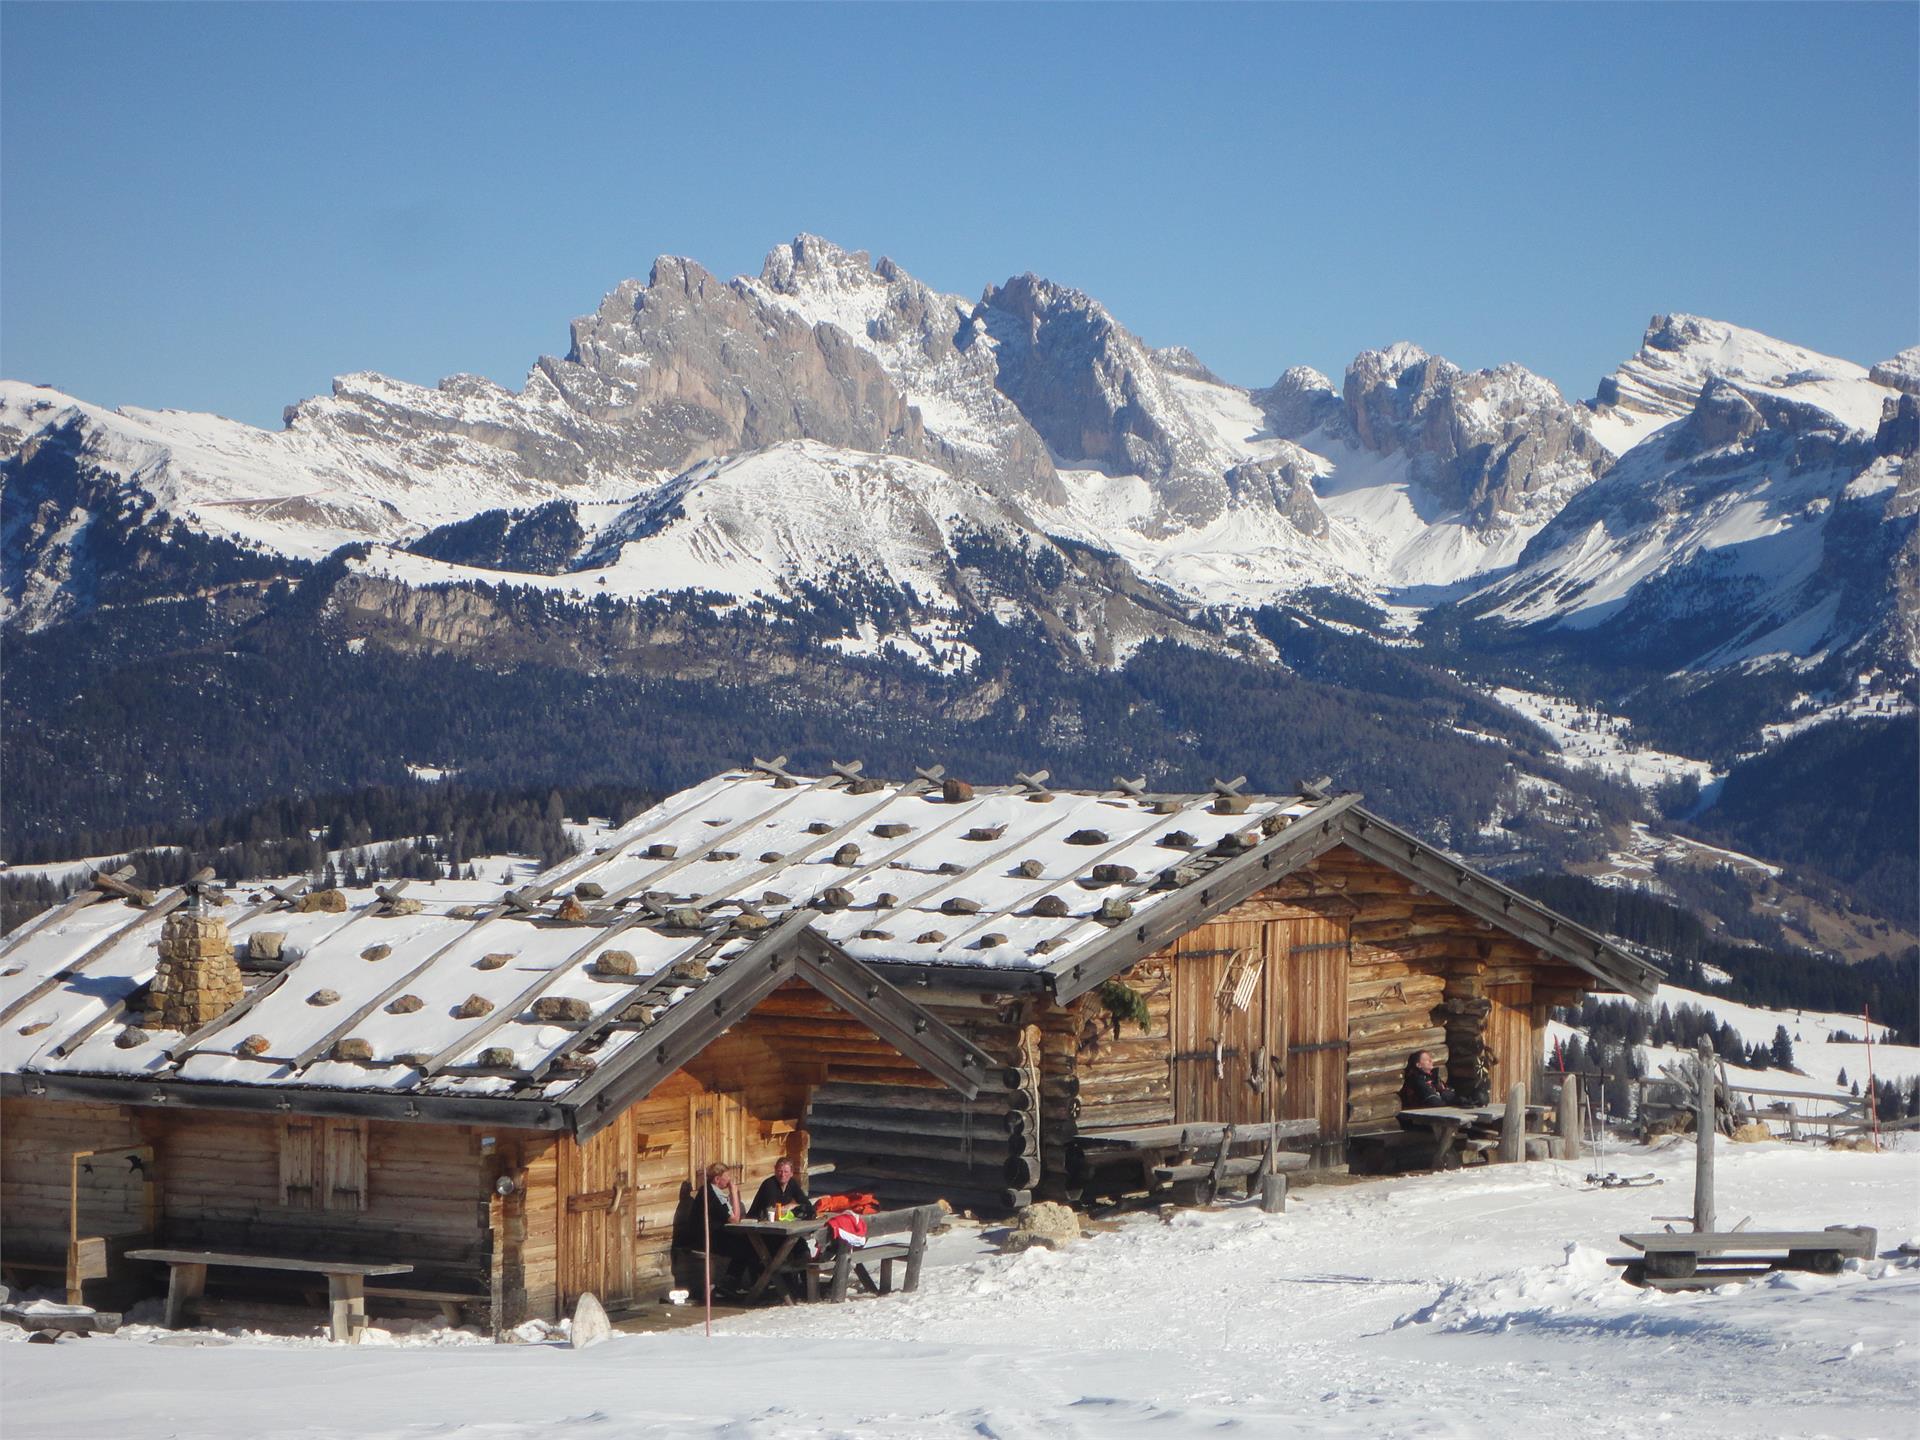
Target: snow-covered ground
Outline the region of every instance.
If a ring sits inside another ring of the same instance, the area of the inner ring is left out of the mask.
[[[1631,722],[1590,705],[1508,686],[1499,686],[1490,691],[1491,697],[1546,731],[1569,766],[1608,775],[1647,790],[1690,776],[1706,787],[1715,777],[1712,766],[1705,761],[1635,745],[1631,739]]]
[[[1628,1287],[1604,1258],[1623,1249],[1616,1236],[1690,1207],[1693,1145],[1677,1139],[1658,1149],[1615,1148],[1595,1158],[1296,1189],[1288,1214],[1268,1218],[1249,1206],[1127,1217],[1063,1252],[997,1256],[971,1226],[942,1237],[917,1295],[756,1313],[700,1330],[625,1336],[580,1352],[552,1343],[499,1346],[428,1330],[396,1337],[376,1330],[359,1349],[253,1335],[129,1328],[116,1337],[4,1347],[0,1376],[7,1434],[54,1440],[190,1436],[203,1440],[304,1440],[348,1434],[374,1440],[556,1440],[560,1437],[885,1437],[896,1440],[1294,1435],[1518,1437],[1912,1436],[1920,1386],[1920,1259],[1856,1261],[1834,1278],[1795,1273],[1701,1294],[1664,1295]],[[1868,1155],[1791,1144],[1721,1145],[1718,1210],[1762,1228],[1876,1225],[1883,1250],[1920,1238],[1920,1149]],[[1604,1191],[1583,1182],[1591,1171],[1658,1175],[1660,1186]]]
[[[1866,1082],[1870,1072],[1880,1081],[1893,1080],[1903,1086],[1920,1075],[1920,1047],[1886,1044],[1889,1027],[1876,1019],[1871,1026],[1871,1057],[1865,1042],[1870,1029],[1861,1016],[1793,1009],[1773,1011],[1670,985],[1660,986],[1651,1008],[1691,1006],[1732,1027],[1746,1046],[1771,1043],[1779,1026],[1785,1027],[1792,1042],[1794,1067],[1803,1074],[1775,1068],[1761,1071],[1728,1065],[1733,1084],[1843,1097],[1849,1095],[1852,1081]],[[1641,1055],[1648,1074],[1658,1076],[1661,1064],[1684,1058],[1673,1048],[1642,1046]],[[1551,1020],[1548,1041],[1565,1041],[1575,1028]],[[1805,1113],[1824,1111],[1826,1107],[1813,1102],[1799,1107]],[[1849,1086],[1840,1086],[1836,1079],[1843,1069],[1849,1077]],[[1835,1035],[1851,1036],[1851,1040],[1834,1040]]]

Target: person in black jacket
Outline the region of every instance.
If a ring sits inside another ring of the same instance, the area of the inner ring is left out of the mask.
[[[726,1164],[717,1162],[707,1167],[706,1182],[682,1209],[674,1238],[677,1247],[696,1254],[705,1249],[710,1238],[716,1292],[739,1290],[753,1271],[757,1258],[748,1239],[726,1228],[735,1220],[745,1218],[737,1184]]]
[[[791,1160],[783,1157],[776,1162],[773,1174],[764,1180],[756,1193],[748,1214],[754,1219],[775,1219],[782,1209],[790,1209],[794,1218],[811,1219],[814,1213],[811,1202],[798,1181],[794,1164]]]
[[[1399,1096],[1403,1110],[1461,1105],[1462,1099],[1456,1092],[1442,1083],[1430,1051],[1421,1050],[1410,1056],[1405,1069]],[[1419,1124],[1400,1117],[1402,1129],[1417,1129]]]

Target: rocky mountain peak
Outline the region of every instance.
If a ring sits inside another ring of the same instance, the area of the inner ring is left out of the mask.
[[[1481,524],[1550,502],[1562,503],[1604,471],[1612,457],[1588,430],[1584,412],[1567,403],[1552,383],[1513,363],[1471,373],[1406,341],[1357,356],[1346,372],[1341,398],[1357,444],[1376,453],[1403,453],[1411,458],[1414,476],[1438,504]]]
[[[1723,321],[1687,314],[1652,316],[1638,352],[1600,383],[1593,405],[1593,431],[1618,455],[1656,430],[1690,414],[1712,378],[1736,382],[1750,394],[1770,393],[1823,409],[1852,429],[1873,433],[1891,380],[1871,375],[1865,367]],[[1899,373],[1900,357],[1888,362],[1882,377]]]
[[[1920,395],[1920,345],[1905,349],[1871,367],[1868,377],[1875,383],[1911,395]]]
[[[1325,427],[1337,438],[1352,439],[1341,395],[1329,377],[1309,367],[1297,366],[1285,371],[1271,387],[1253,392],[1252,398],[1265,415],[1274,434],[1283,438],[1299,439]]]

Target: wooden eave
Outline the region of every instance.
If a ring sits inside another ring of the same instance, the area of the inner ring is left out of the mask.
[[[562,1130],[570,1123],[564,1106],[556,1101],[479,1095],[456,1095],[255,1084],[56,1072],[29,1071],[0,1074],[0,1097],[57,1100],[167,1108],[378,1119],[443,1124],[481,1124],[512,1128]]]

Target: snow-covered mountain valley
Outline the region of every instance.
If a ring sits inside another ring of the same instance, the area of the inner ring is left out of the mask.
[[[1713,829],[1723,798],[1736,829],[1701,837],[1785,863],[1805,859],[1754,817],[1765,767],[1886,766],[1910,740],[1920,589],[1920,350],[1866,368],[1698,316],[1656,316],[1641,349],[1581,401],[1514,364],[1471,373],[1404,341],[1359,354],[1339,382],[1297,366],[1262,390],[1227,384],[1187,350],[1151,347],[1090,295],[1030,274],[985,287],[978,301],[932,290],[900,266],[805,235],[772,251],[759,275],[727,281],[670,256],[574,322],[566,355],[538,359],[518,392],[469,375],[425,387],[362,372],[289,409],[279,432],[184,412],[104,408],[40,386],[0,381],[0,614],[23,686],[9,686],[10,765],[40,769],[63,737],[95,755],[99,782],[78,804],[40,805],[22,768],[13,835],[253,800],[273,774],[335,784],[387,777],[367,730],[391,730],[431,671],[451,710],[427,720],[435,761],[528,780],[579,763],[586,732],[554,740],[555,715],[618,716],[663,781],[706,768],[725,739],[692,717],[714,706],[767,732],[820,736],[822,746],[898,744],[897,768],[953,745],[994,765],[1049,762],[1101,782],[1115,768],[1331,770],[1483,859],[1616,849],[1628,823]],[[1535,698],[1548,695],[1610,718],[1599,753],[1556,732]],[[236,770],[232,757],[271,727],[279,761]],[[1216,704],[1228,674],[1251,687],[1245,716]],[[1510,822],[1531,809],[1551,822],[1530,838]],[[159,687],[171,700],[106,715]]]

